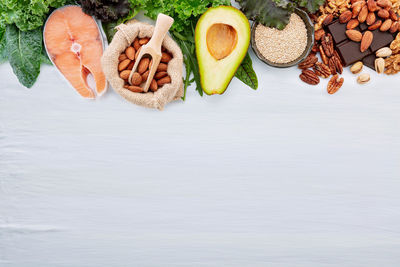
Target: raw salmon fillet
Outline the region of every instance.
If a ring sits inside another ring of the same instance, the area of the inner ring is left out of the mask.
[[[93,18],[85,14],[79,6],[65,6],[54,11],[49,17],[44,28],[44,41],[47,52],[50,58],[54,64],[80,95],[86,98],[95,98],[96,94],[89,86],[87,82],[87,76],[92,73],[96,86],[96,91],[97,95],[103,94],[107,88],[107,82],[104,74],[101,68],[101,57],[103,53],[103,43],[98,26]]]

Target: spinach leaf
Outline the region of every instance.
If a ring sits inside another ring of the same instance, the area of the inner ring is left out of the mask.
[[[0,29],[0,63],[6,62],[8,58],[6,50],[5,30],[6,29],[0,28]]]
[[[235,77],[236,77],[244,83],[250,87],[255,90],[258,88],[258,79],[256,74],[252,66],[252,61],[250,57],[249,53],[247,53],[244,59],[236,72]]]
[[[41,27],[28,31],[21,32],[15,24],[9,24],[6,29],[6,36],[8,59],[15,75],[16,75],[21,84],[29,88],[33,86],[40,72],[41,57],[42,49],[42,31]]]

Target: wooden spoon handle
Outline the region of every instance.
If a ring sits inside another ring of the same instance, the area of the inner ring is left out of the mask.
[[[153,35],[151,39],[148,44],[148,46],[152,48],[156,51],[160,51],[161,49],[162,43],[168,31],[172,25],[174,21],[174,19],[164,14],[160,13],[157,18],[157,19]]]

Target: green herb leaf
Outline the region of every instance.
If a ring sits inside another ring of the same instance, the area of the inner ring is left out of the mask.
[[[289,22],[290,16],[294,9],[293,4],[285,1],[279,2],[279,4],[272,0],[240,0],[238,1],[242,8],[242,10],[249,19],[252,19],[266,26],[273,27],[277,28],[282,30]]]
[[[258,79],[252,65],[252,61],[250,56],[248,52],[238,69],[235,75],[237,78],[250,87],[255,90],[258,88]]]
[[[6,49],[6,45],[5,30],[4,28],[0,28],[0,63],[2,63],[8,60],[8,57]]]
[[[7,26],[6,31],[6,36],[8,59],[14,72],[21,84],[29,88],[33,86],[40,72],[40,68],[42,49],[42,30],[40,27],[34,30],[22,32],[18,29],[16,25],[12,24]]]
[[[300,7],[304,7],[305,8],[311,13],[315,13],[319,8],[321,6],[325,3],[325,0],[298,0],[298,3]]]

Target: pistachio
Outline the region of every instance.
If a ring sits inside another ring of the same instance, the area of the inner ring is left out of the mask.
[[[376,51],[376,56],[380,58],[384,58],[388,57],[392,55],[392,50],[388,47],[384,47]]]
[[[378,74],[380,74],[384,72],[385,66],[385,60],[382,58],[377,58],[375,61],[375,69]]]
[[[364,74],[359,75],[357,79],[357,82],[360,84],[364,84],[369,82],[370,80],[370,75],[366,73],[362,73]]]
[[[363,68],[363,63],[360,61],[359,61],[354,64],[353,65],[350,69],[350,70],[353,74],[357,74],[357,73],[361,72],[361,71]]]

